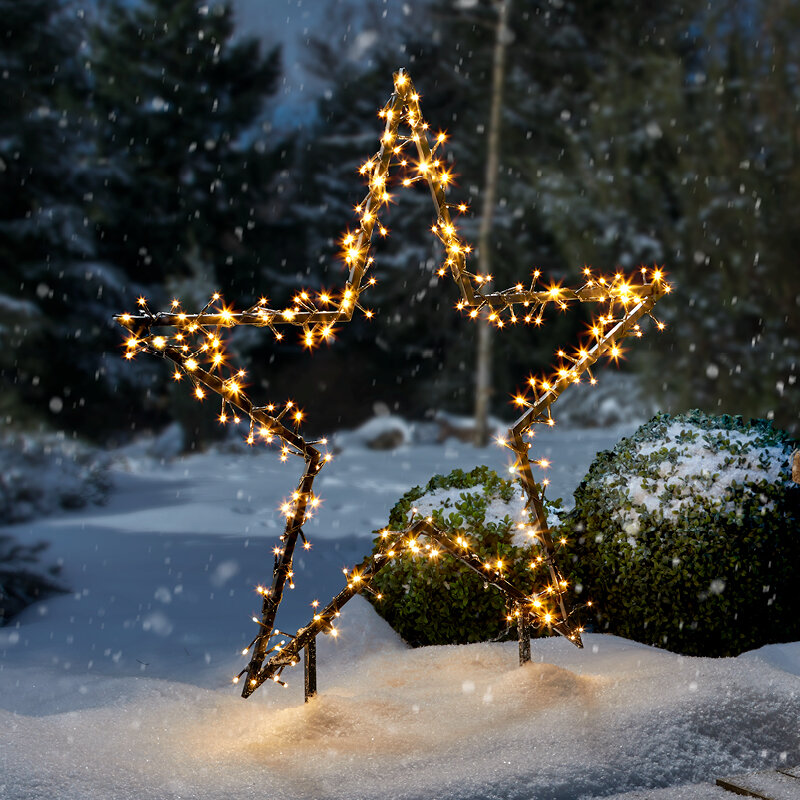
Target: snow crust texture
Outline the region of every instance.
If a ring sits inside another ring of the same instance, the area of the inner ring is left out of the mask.
[[[716,775],[796,758],[800,747],[798,679],[753,656],[721,661],[683,658],[606,636],[589,635],[585,652],[556,639],[533,643],[534,663],[518,668],[514,643],[403,649],[389,641],[351,662],[330,652],[322,662],[323,694],[304,705],[299,684],[284,692],[263,693],[247,703],[228,691],[203,689],[183,683],[143,679],[89,681],[89,689],[105,697],[98,707],[48,716],[0,715],[3,743],[1,790],[2,797],[89,800],[104,798],[294,798],[528,798],[562,800],[607,796],[609,788],[630,791],[705,781]],[[33,683],[49,679],[39,669],[5,676]]]

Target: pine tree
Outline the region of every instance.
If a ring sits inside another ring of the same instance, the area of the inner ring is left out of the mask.
[[[677,409],[695,406],[749,416],[774,416],[784,427],[797,428],[796,386],[798,329],[795,302],[800,289],[794,264],[795,224],[800,188],[796,138],[785,134],[799,97],[791,75],[799,67],[789,32],[798,30],[800,11],[797,3],[751,5],[734,2],[707,7],[665,2],[655,15],[651,9],[634,8],[604,29],[601,18],[582,28],[584,43],[595,30],[598,42],[595,66],[585,85],[584,102],[563,121],[558,160],[539,152],[526,173],[542,177],[541,221],[571,260],[612,263],[615,257],[625,269],[656,261],[665,263],[676,284],[676,293],[658,312],[671,324],[667,335],[646,342],[647,361],[660,367],[648,373],[650,385]]]
[[[497,202],[494,209],[489,258],[495,287],[504,288],[521,281],[527,284],[536,268],[552,279],[573,282],[581,265],[571,263],[541,219],[541,174],[528,168],[535,158],[556,162],[562,146],[558,145],[560,114],[582,83],[587,61],[575,46],[574,6],[531,1],[511,3],[504,37],[505,65],[502,117],[502,142],[497,175]],[[459,134],[453,139],[456,162],[471,192],[472,224],[465,225],[466,236],[477,243],[486,183],[485,168],[490,118],[493,67],[499,5],[493,0],[438,0],[432,7],[434,36],[441,42],[442,55],[439,72],[460,104],[455,112]],[[493,383],[492,411],[508,415],[507,399],[527,371],[539,371],[548,365],[555,349],[578,333],[575,315],[549,320],[547,328],[533,330],[527,327],[507,328],[497,335],[492,359]]]
[[[374,321],[353,320],[327,358],[341,358],[340,369],[347,371],[347,363],[371,363],[365,392],[354,393],[365,401],[356,411],[349,402],[350,422],[369,413],[369,401],[380,399],[410,415],[453,401],[453,394],[466,387],[466,397],[472,395],[467,369],[470,347],[466,340],[475,328],[455,312],[456,290],[452,283],[435,275],[443,254],[429,230],[435,214],[427,184],[400,185],[400,172],[395,172],[389,188],[393,201],[380,217],[390,233],[385,239],[376,236],[372,273],[378,283],[362,296],[365,303],[377,312]],[[353,206],[366,194],[363,179],[358,173],[359,167],[378,150],[383,124],[377,113],[385,104],[392,89],[391,75],[401,66],[407,67],[422,95],[423,112],[434,129],[446,129],[455,112],[450,85],[439,68],[440,49],[416,40],[405,44],[403,51],[382,41],[361,60],[368,66],[360,68],[336,58],[322,45],[315,54],[331,81],[331,89],[319,104],[317,121],[307,132],[302,146],[301,213],[307,224],[307,286],[341,286],[347,275],[339,255],[341,236],[354,220]],[[456,157],[457,186],[451,195],[465,201],[469,190]],[[449,364],[455,359],[465,366],[451,381]],[[443,150],[450,156],[456,148],[454,135]],[[355,382],[365,376],[353,375]]]
[[[794,121],[800,97],[794,77],[800,65],[795,43],[800,26],[800,3],[759,4],[749,10],[736,3],[718,5],[705,17],[696,68],[685,103],[691,110],[685,129],[683,191],[677,194],[684,209],[679,246],[690,265],[679,278],[694,295],[676,309],[674,355],[677,365],[672,379],[665,382],[666,395],[684,407],[698,401],[705,408],[750,416],[774,417],[780,425],[795,432],[800,430],[797,383],[800,336],[797,307],[800,296],[800,273],[795,266],[798,238],[795,221],[800,208],[800,148]],[[705,123],[701,131],[690,125],[698,111]]]
[[[206,291],[221,290],[228,301],[247,305],[262,293],[266,275],[274,273],[291,247],[294,231],[276,200],[282,170],[289,157],[286,145],[274,141],[264,104],[276,89],[279,72],[279,50],[263,55],[255,38],[234,39],[234,17],[229,4],[206,4],[197,0],[148,0],[135,6],[112,1],[93,32],[91,66],[94,87],[92,102],[97,128],[98,181],[92,211],[103,258],[119,267],[132,283],[143,286],[157,308],[180,292],[187,306],[206,302]],[[210,415],[176,400],[171,412],[181,420],[189,437],[208,433],[199,421]],[[167,375],[151,388],[152,406],[163,406]]]
[[[0,302],[3,317],[0,329],[0,409],[7,421],[37,423],[43,420],[68,430],[85,428],[86,404],[109,388],[99,375],[104,353],[114,346],[108,321],[114,301],[115,274],[104,272],[94,259],[93,237],[83,214],[84,198],[90,187],[86,169],[88,137],[83,108],[88,89],[80,55],[81,41],[80,18],[66,15],[59,0],[33,0],[24,3],[2,0],[0,7],[0,71],[0,104],[4,110],[0,123]]]
[[[664,387],[673,403],[763,416],[772,412],[784,426],[796,421],[796,321],[797,271],[793,266],[798,198],[797,145],[791,115],[798,102],[793,73],[799,67],[791,33],[800,27],[797,2],[700,4],[582,3],[521,0],[513,4],[497,208],[492,239],[495,286],[505,286],[527,277],[534,268],[567,285],[576,283],[585,264],[604,272],[663,262],[676,282],[676,294],[658,312],[671,324],[666,335],[648,340],[627,366],[671,365],[648,376],[650,387]],[[472,220],[462,220],[464,236],[475,244],[483,181],[495,3],[490,0],[435,0],[428,15],[414,18],[421,45],[409,48],[404,60],[422,93],[427,119],[452,129],[449,146],[459,178],[454,193],[471,204]],[[417,245],[426,203],[420,196],[419,217],[402,212],[402,192],[389,217],[392,239],[404,243],[398,253],[381,244],[375,272],[382,282],[373,296],[391,298],[385,308],[397,309],[410,292],[421,298],[406,315],[378,316],[377,328],[392,357],[414,351],[415,343],[435,354],[427,373],[425,360],[410,358],[428,402],[469,405],[472,328],[448,321],[449,308],[432,303],[447,298],[449,287],[408,284],[425,254],[411,254],[410,243]],[[385,96],[383,77],[399,65],[388,51],[374,55],[370,69],[360,73],[349,63],[336,75],[330,99],[324,103],[309,153],[315,176],[303,180],[329,212],[312,223],[322,237],[310,251],[314,260],[327,246],[329,255],[359,190],[353,171],[365,154],[363,138]],[[495,412],[504,410],[503,398],[524,371],[544,368],[556,347],[577,337],[581,327],[580,312],[549,320],[545,330],[506,332],[495,359]],[[381,275],[382,264],[399,266]]]
[[[263,199],[259,159],[267,144],[258,128],[266,98],[274,92],[279,71],[277,50],[263,58],[255,39],[232,42],[233,18],[229,4],[206,5],[196,0],[147,0],[137,7],[114,2],[94,32],[92,63],[94,82],[93,104],[100,128],[99,156],[106,169],[106,188],[94,214],[108,258],[145,284],[159,284],[165,275],[190,275],[199,263],[211,278],[226,277],[229,284],[236,284],[254,227],[260,223],[256,212]]]
[[[428,11],[414,13],[415,41],[407,42],[401,54],[385,44],[369,55],[369,68],[357,72],[351,64],[341,64],[337,73],[335,55],[322,48],[328,76],[334,76],[331,92],[320,108],[319,122],[309,139],[306,162],[311,174],[302,182],[313,210],[308,224],[323,233],[310,255],[326,252],[326,261],[335,251],[335,238],[342,230],[341,219],[350,220],[352,202],[363,192],[353,171],[375,148],[379,130],[374,115],[387,99],[387,77],[400,65],[407,67],[421,93],[426,120],[449,133],[445,151],[454,163],[455,182],[450,196],[470,206],[470,212],[457,221],[466,239],[477,245],[482,204],[491,86],[491,74],[497,15],[494,2],[464,3],[457,0],[437,0]],[[407,413],[419,413],[431,407],[444,407],[468,413],[473,405],[476,325],[453,310],[458,295],[450,280],[434,275],[441,255],[426,233],[432,217],[428,190],[420,184],[418,192],[398,188],[387,220],[391,233],[388,241],[379,242],[375,270],[380,285],[370,292],[380,312],[372,326],[386,351],[379,360],[402,378],[413,376],[415,392],[408,395]],[[528,278],[536,266],[523,196],[518,190],[511,152],[504,139],[498,169],[498,193],[490,242],[495,287],[504,287]],[[501,350],[493,362],[497,387],[494,393],[494,410],[506,413],[506,400],[523,370],[543,367],[552,355],[551,341],[538,348],[544,357],[531,357],[533,333],[529,330],[503,331]],[[515,113],[518,97],[510,94],[503,106],[504,125],[519,126]],[[513,65],[519,62],[521,52],[512,41],[508,53]],[[516,30],[522,11],[515,13],[511,27]],[[480,272],[478,260],[473,257],[470,268]],[[537,247],[547,261],[547,245]],[[516,144],[519,136],[515,128],[511,141]]]

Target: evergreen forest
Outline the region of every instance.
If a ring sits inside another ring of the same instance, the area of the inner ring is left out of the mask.
[[[322,87],[312,114],[289,121],[279,112],[284,55],[238,28],[233,6],[202,0],[145,0],[87,5],[57,0],[0,0],[0,420],[5,428],[54,429],[110,446],[178,420],[191,447],[201,447],[218,434],[211,411],[190,400],[156,359],[122,360],[122,331],[111,318],[145,296],[152,310],[164,308],[177,296],[186,308],[201,308],[215,290],[240,309],[265,296],[278,308],[298,290],[341,287],[347,274],[338,250],[365,190],[357,168],[378,149],[382,124],[377,115],[392,91],[392,73],[405,66],[421,94],[423,112],[433,128],[446,130],[455,179],[450,196],[471,209],[460,221],[465,239],[476,242],[482,213],[498,4],[495,0],[428,0],[402,25],[385,23],[367,8],[336,20],[305,42],[304,65]],[[675,290],[657,309],[668,328],[630,347],[623,369],[636,373],[660,407],[770,418],[795,434],[800,430],[797,384],[800,327],[800,0],[605,0],[508,0],[497,182],[490,246],[494,285],[503,289],[541,270],[546,279],[577,287],[585,265],[604,273],[662,264]],[[387,237],[374,244],[376,287],[368,294],[374,320],[356,319],[329,345],[309,354],[291,332],[281,343],[257,329],[236,329],[228,349],[247,366],[252,393],[267,402],[292,398],[308,411],[309,429],[321,433],[363,422],[378,401],[413,420],[437,408],[468,415],[473,402],[477,324],[455,311],[456,287],[435,274],[442,256],[430,231],[433,207],[423,184],[394,190]],[[546,370],[556,349],[576,339],[587,319],[573,309],[538,328],[507,329],[493,336],[492,412],[510,418],[509,396],[530,374]]]

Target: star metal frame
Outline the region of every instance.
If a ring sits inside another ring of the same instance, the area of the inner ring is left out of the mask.
[[[595,384],[590,368],[603,356],[620,358],[622,339],[642,336],[639,322],[670,289],[659,268],[642,268],[638,284],[618,273],[608,278],[596,277],[586,268],[584,284],[575,291],[555,285],[537,290],[540,273],[535,271],[528,289],[521,284],[502,291],[490,291],[491,276],[469,272],[466,259],[472,249],[460,239],[451,212],[463,213],[467,207],[448,204],[445,192],[453,177],[447,160],[437,152],[446,139],[445,133],[432,134],[420,111],[419,96],[405,70],[394,74],[394,92],[379,116],[386,120],[379,151],[362,165],[359,172],[366,177],[369,192],[357,207],[358,225],[342,237],[342,257],[350,273],[343,289],[336,294],[299,292],[287,308],[271,309],[265,298],[243,311],[233,311],[216,293],[199,313],[186,313],[175,299],[170,310],[153,313],[141,297],[138,312],[114,317],[128,332],[126,359],[146,351],[173,363],[175,380],[189,379],[199,400],[211,392],[221,398],[220,422],[249,420],[248,442],[280,443],[282,461],[298,455],[306,464],[296,490],[280,510],[287,520],[274,556],[272,585],[257,587],[262,597],[261,618],[253,617],[259,632],[244,652],[251,660],[233,681],[243,680],[242,697],[247,697],[268,679],[286,686],[280,675],[287,666],[297,665],[304,650],[306,700],[316,693],[316,636],[322,632],[336,634],[335,621],[345,603],[358,592],[371,590],[371,580],[382,567],[406,551],[436,558],[443,551],[467,566],[504,594],[509,609],[508,621],[517,624],[521,664],[530,660],[530,628],[553,630],[581,647],[581,629],[564,599],[568,587],[555,562],[557,546],[548,527],[542,489],[534,479],[529,453],[534,424],[554,424],[550,408],[563,391],[585,375]],[[320,502],[313,492],[313,481],[331,457],[319,448],[326,440],[307,441],[298,433],[303,414],[291,400],[280,406],[256,406],[244,389],[245,372],[228,367],[223,332],[240,324],[268,328],[278,341],[283,338],[282,327],[299,327],[303,344],[310,348],[333,337],[334,326],[351,321],[356,308],[369,318],[374,315],[360,303],[363,293],[376,282],[368,273],[374,262],[370,250],[373,234],[388,235],[377,215],[390,200],[389,181],[394,167],[400,167],[403,187],[424,179],[430,189],[437,217],[431,230],[444,246],[445,256],[437,274],[450,274],[461,292],[456,308],[476,320],[482,315],[499,328],[512,324],[542,325],[544,311],[551,304],[564,311],[573,302],[605,304],[605,312],[591,320],[586,343],[569,353],[560,349],[554,374],[546,378],[529,378],[527,390],[514,398],[522,413],[500,442],[514,454],[509,470],[520,482],[527,501],[519,527],[525,529],[540,552],[533,566],[543,566],[547,576],[533,593],[520,590],[504,578],[503,564],[481,561],[462,533],[440,530],[431,519],[412,518],[406,531],[383,531],[384,546],[347,574],[347,585],[296,634],[288,634],[273,627],[287,581],[293,587],[293,558],[298,538],[309,547],[302,527]],[[414,149],[416,158],[408,158],[407,147]]]

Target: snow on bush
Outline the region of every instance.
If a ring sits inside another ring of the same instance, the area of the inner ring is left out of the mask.
[[[769,642],[785,641],[800,634],[800,604],[796,585],[800,560],[800,488],[791,481],[792,439],[763,419],[747,423],[738,417],[713,417],[697,411],[672,417],[661,413],[611,450],[599,453],[575,494],[575,507],[565,518],[564,527],[580,539],[573,567],[575,582],[594,602],[601,628],[632,639],[687,654],[714,656],[732,655]]]
[[[507,627],[505,598],[480,577],[446,553],[431,559],[425,547],[417,554],[406,553],[395,559],[378,573],[372,586],[382,599],[370,598],[378,611],[410,645],[451,644],[484,641],[501,636]],[[524,510],[524,502],[518,487],[485,466],[480,466],[467,473],[458,469],[445,476],[436,474],[424,488],[416,487],[402,496],[390,513],[388,530],[405,530],[415,518],[431,517],[441,529],[466,537],[479,558],[501,560],[507,565],[506,577],[523,591],[532,588],[531,563],[536,554],[531,542],[516,528]],[[379,536],[375,541],[375,551],[384,543]]]
[[[102,503],[112,487],[108,469],[110,459],[103,453],[57,434],[39,435],[16,433],[0,437],[0,525],[24,521],[62,509],[80,508],[90,503]]]

